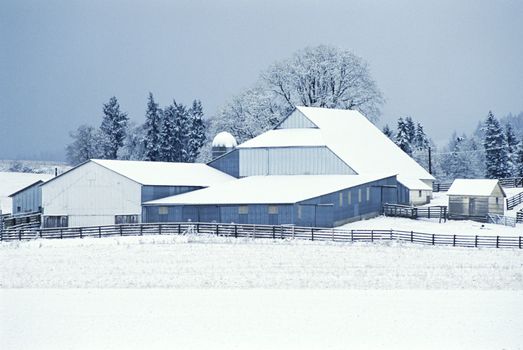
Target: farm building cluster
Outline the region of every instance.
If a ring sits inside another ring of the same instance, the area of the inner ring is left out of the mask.
[[[182,221],[311,226],[316,227],[333,227],[353,221],[380,215],[383,204],[422,205],[430,202],[435,178],[405,153],[358,111],[305,107],[298,108],[273,129],[238,145],[232,135],[222,132],[215,137],[213,144],[213,160],[206,164],[196,163],[175,163],[92,159],[56,177],[49,179],[39,179],[11,194],[13,215],[20,215],[31,212],[41,212],[41,227],[64,227],[108,225],[129,223],[178,222]],[[483,215],[483,212],[503,212],[505,194],[496,180],[483,180],[481,194],[473,190],[479,186],[464,180],[453,185],[449,192],[450,198],[449,214],[453,212],[460,217]]]

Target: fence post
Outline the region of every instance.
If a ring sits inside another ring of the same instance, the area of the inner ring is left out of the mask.
[[[181,224],[178,224],[178,235],[182,234],[181,233]]]
[[[334,228],[331,229],[332,237],[332,241],[335,241],[334,230]]]
[[[273,226],[272,229],[272,234],[274,240],[275,238],[275,226]]]
[[[351,242],[354,242],[353,230],[351,230]]]
[[[216,224],[216,234],[218,237],[219,233],[219,226],[220,225]]]
[[[200,224],[198,223],[197,222],[196,228],[196,232],[199,233],[199,228]]]
[[[123,235],[122,225],[119,226],[120,236],[124,236]]]
[[[143,236],[143,224],[140,224],[140,236]]]
[[[499,236],[496,236],[496,248],[499,248]]]
[[[159,224],[158,231],[159,229],[159,235],[163,234],[162,233],[162,224]]]
[[[432,234],[432,245],[435,245],[435,234]]]
[[[237,226],[238,225],[234,225],[234,229],[235,237],[236,239],[238,237]]]
[[[63,229],[60,229],[60,239],[63,239]]]
[[[373,238],[373,230],[371,230],[371,241],[372,243],[374,239]]]
[[[313,242],[314,238],[314,228],[311,228],[311,239]]]
[[[475,248],[479,247],[478,246],[478,237],[476,234],[475,239]]]
[[[519,236],[519,249],[523,248],[522,247],[522,238],[523,237]]]
[[[40,229],[39,228],[38,233],[39,237],[42,238],[42,230]]]
[[[413,241],[413,231],[411,231],[411,244]]]
[[[456,235],[453,235],[453,246],[457,245],[456,244]]]
[[[19,234],[19,239],[21,242],[21,230],[20,228],[18,232]]]
[[[79,234],[80,238],[83,238],[83,234],[81,226],[79,229]]]
[[[393,231],[394,230],[390,229],[390,241],[394,240],[393,239]]]

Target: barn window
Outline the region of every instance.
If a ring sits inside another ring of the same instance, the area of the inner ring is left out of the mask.
[[[418,192],[418,196],[421,197],[422,197],[422,192],[420,189]]]
[[[247,214],[249,213],[249,209],[247,205],[243,205],[238,207],[238,213],[241,214]]]
[[[348,205],[351,205],[351,193],[349,190],[348,194],[348,198],[347,201]]]
[[[341,191],[339,194],[339,206],[342,207],[343,205],[343,194]]]
[[[127,224],[138,223],[138,215],[116,215],[115,218],[115,224]]]
[[[44,227],[48,228],[63,227],[67,227],[68,225],[68,217],[66,216],[46,216],[44,222]]]
[[[301,219],[302,217],[302,208],[299,204],[298,207],[298,212],[297,216],[298,214],[298,219]]]
[[[278,214],[278,206],[274,205],[269,205],[268,208],[268,214]]]
[[[361,189],[362,188],[358,189],[358,202],[360,203],[362,200],[362,191]]]
[[[163,207],[159,207],[158,210],[159,215],[167,215],[168,213],[168,207],[162,206]]]
[[[17,206],[17,212],[20,212],[21,211],[21,207],[19,206]]]
[[[499,199],[500,198],[496,197],[496,205],[500,204],[499,203]]]
[[[369,201],[370,201],[370,187],[367,187],[366,190],[366,200]]]

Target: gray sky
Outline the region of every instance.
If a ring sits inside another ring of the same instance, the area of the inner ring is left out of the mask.
[[[212,114],[232,96],[253,83],[262,69],[308,45],[328,44],[351,50],[369,62],[372,73],[387,101],[383,109],[380,124],[393,123],[400,116],[409,115],[424,124],[430,136],[437,141],[446,140],[454,129],[469,132],[492,109],[497,116],[521,112],[523,108],[523,1],[306,1],[238,1],[120,1],[110,0],[70,1],[45,1],[1,0],[0,15],[0,158],[60,157],[69,138],[68,133],[81,124],[100,125],[103,104],[114,94],[134,121],[143,122],[148,91],[152,91],[162,106],[174,99],[188,104],[195,98],[201,99],[207,114]]]

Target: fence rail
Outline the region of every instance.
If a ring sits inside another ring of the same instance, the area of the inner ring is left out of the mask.
[[[515,207],[522,203],[523,203],[523,192],[520,193],[512,197],[506,199],[507,209],[507,210],[511,210]]]
[[[451,181],[450,183],[438,183],[434,182],[433,185],[433,192],[447,192],[451,186],[452,185]]]
[[[383,212],[385,216],[404,217],[413,219],[422,218],[434,219],[438,218],[440,223],[442,221],[446,222],[447,216],[447,206],[430,206],[418,207],[402,205],[394,204],[383,204]]]
[[[509,188],[523,187],[523,177],[516,177],[514,178],[505,178],[499,179],[501,186]]]
[[[61,239],[72,238],[128,236],[155,235],[179,235],[191,233],[208,234],[219,236],[241,238],[290,239],[297,239],[342,242],[398,241],[429,245],[435,245],[463,247],[522,248],[523,237],[495,236],[433,234],[410,231],[394,230],[356,230],[324,228],[301,227],[286,225],[271,226],[266,225],[203,223],[179,222],[181,223],[127,224],[103,226],[60,228],[50,228],[34,230],[5,230],[0,233],[0,239],[4,241],[29,240],[40,238],[45,239]]]

